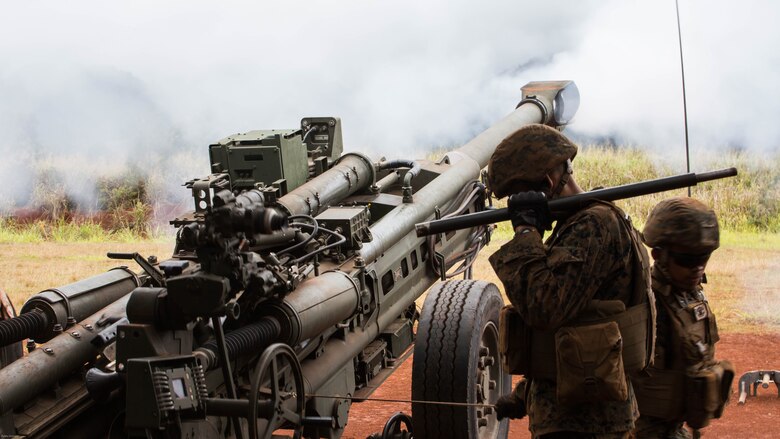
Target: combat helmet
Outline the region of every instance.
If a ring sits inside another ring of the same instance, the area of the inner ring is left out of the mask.
[[[573,159],[577,153],[577,146],[568,139],[556,129],[542,124],[532,124],[523,127],[508,136],[499,144],[488,162],[488,185],[497,198],[501,198],[517,191],[516,187],[523,185],[528,186],[542,181],[547,173],[566,160]]]
[[[655,206],[651,212],[644,227],[642,234],[645,244],[653,248],[662,247],[673,245],[686,248],[686,252],[699,254],[710,253],[719,247],[719,227],[715,213],[703,203],[695,199],[687,197],[674,197],[662,201]]]

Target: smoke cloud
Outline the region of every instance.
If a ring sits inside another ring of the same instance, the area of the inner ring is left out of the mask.
[[[0,20],[0,171],[6,180],[0,193],[0,212],[29,203],[40,173],[52,174],[83,207],[94,206],[94,180],[135,168],[157,177],[163,192],[188,196],[180,183],[209,173],[207,145],[230,134],[254,129],[295,128],[303,116],[335,115],[343,119],[345,148],[395,157],[419,157],[425,150],[460,145],[515,108],[522,85],[532,80],[571,79],[578,83],[582,104],[570,131],[579,141],[607,138],[660,151],[684,161],[682,95],[674,2],[641,1],[521,2],[410,1],[318,1],[272,2],[139,1],[131,2],[17,2],[6,6]],[[770,1],[682,1],[680,5],[691,145],[696,149],[740,148],[777,154],[780,126],[773,119],[780,104],[780,88],[770,85],[780,68],[780,29],[772,22],[780,6]]]

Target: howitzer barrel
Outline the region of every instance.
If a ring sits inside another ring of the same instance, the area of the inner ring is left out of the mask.
[[[31,337],[40,343],[49,340],[68,327],[85,318],[130,292],[141,283],[136,274],[125,267],[118,267],[107,272],[63,286],[45,290],[31,297],[23,306],[17,318],[0,322],[0,347]],[[54,329],[58,326],[59,330]]]
[[[572,196],[550,201],[549,208],[554,213],[571,211],[579,208],[593,200],[612,201],[660,192],[692,186],[698,183],[735,176],[737,172],[736,168],[727,168],[721,170],[699,173],[690,173],[630,184],[610,188],[600,189]],[[502,208],[469,214],[456,217],[416,224],[417,236],[424,236],[510,220],[508,208]]]
[[[501,120],[458,149],[445,155],[452,166],[447,170],[416,193],[413,202],[395,209],[380,220],[371,230],[373,237],[372,241],[364,243],[359,254],[367,261],[372,261],[413,230],[415,223],[432,217],[435,208],[442,208],[454,199],[463,186],[478,179],[480,171],[485,166],[496,147],[503,139],[525,125],[543,122],[543,113],[537,105],[530,103],[525,103]]]
[[[126,304],[131,295],[127,294],[85,319],[32,352],[22,360],[14,362],[0,370],[0,414],[5,413],[25,403],[56,383],[57,381],[79,369],[87,361],[99,354],[99,349],[93,342],[109,324],[97,325],[105,317],[112,317],[108,322],[124,317]]]

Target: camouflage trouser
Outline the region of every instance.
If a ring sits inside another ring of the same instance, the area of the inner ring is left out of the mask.
[[[591,433],[569,432],[555,432],[537,436],[533,439],[633,439],[632,432],[605,433]]]
[[[636,422],[635,438],[640,439],[691,439],[692,436],[689,430],[685,427],[683,422],[670,422],[662,419],[650,417],[640,417]]]

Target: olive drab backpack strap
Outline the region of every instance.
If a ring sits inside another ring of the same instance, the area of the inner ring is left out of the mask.
[[[631,234],[634,250],[634,295],[633,299],[638,303],[645,302],[649,313],[648,324],[647,355],[647,362],[646,366],[652,366],[655,355],[656,327],[656,322],[657,314],[655,296],[652,289],[650,265],[650,259],[646,249],[642,243],[639,233],[632,225],[630,219],[626,216],[626,222]]]
[[[650,258],[640,236],[639,232],[633,225],[629,216],[618,207],[612,203],[608,202],[600,202],[611,207],[617,214],[627,231],[632,242],[634,275],[633,280],[633,288],[630,305],[634,305],[644,304],[647,310],[649,316],[647,320],[647,343],[646,348],[647,354],[645,367],[652,365],[655,355],[656,325],[656,305],[655,296],[652,290],[650,264],[651,266]]]

